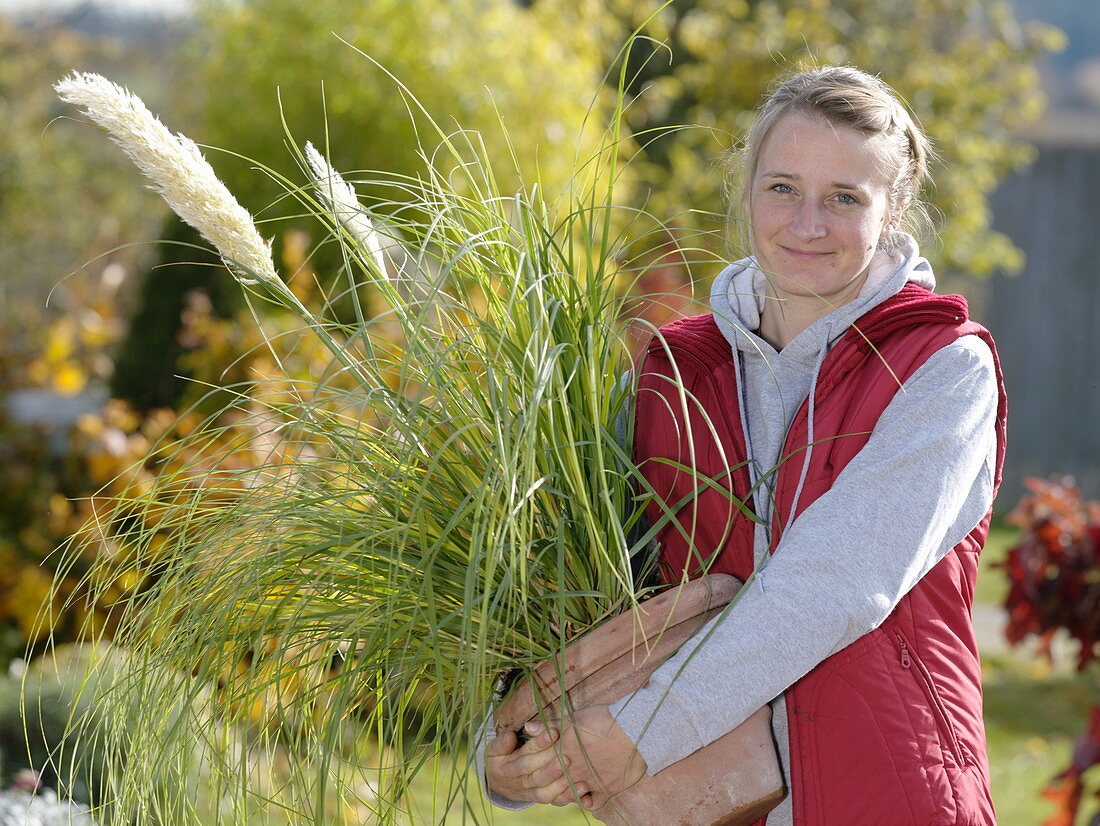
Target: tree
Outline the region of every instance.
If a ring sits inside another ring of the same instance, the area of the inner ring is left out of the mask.
[[[527,12],[511,0],[381,0],[363,5],[324,0],[303,4],[289,0],[209,1],[202,9],[203,28],[197,42],[202,64],[199,75],[204,94],[203,140],[301,179],[288,150],[280,116],[300,147],[307,139],[327,151],[334,165],[341,170],[382,170],[395,175],[410,174],[422,166],[417,154],[434,150],[440,141],[418,106],[448,132],[460,129],[477,131],[502,170],[511,154],[523,171],[498,184],[502,194],[538,179],[552,194],[573,174],[575,159],[593,147],[591,132],[606,125],[599,109],[605,50],[597,33],[574,28],[567,13],[550,18],[543,10]],[[263,216],[294,213],[293,204],[269,205],[282,194],[280,188],[243,162],[215,158],[229,185],[248,207],[264,208]],[[587,136],[582,136],[590,108],[596,106]],[[415,103],[400,92],[398,81],[417,99]],[[366,187],[363,196],[380,195]]]
[[[401,200],[401,192],[363,170],[383,170],[390,182],[421,169],[420,155],[434,153],[445,134],[455,135],[455,143],[482,142],[505,177],[489,187],[505,195],[537,181],[550,196],[564,188],[606,124],[602,78],[606,50],[598,33],[569,25],[569,14],[549,20],[545,11],[526,11],[509,0],[379,0],[365,5],[323,0],[302,4],[293,0],[210,0],[200,8],[200,26],[188,50],[194,70],[188,82],[197,93],[185,112],[164,117],[174,129],[182,120],[196,139],[216,149],[207,153],[221,176],[246,207],[281,231],[302,222],[293,217],[301,208],[274,176],[303,181],[286,138],[289,130],[297,151],[310,139],[357,185],[366,202]],[[164,250],[161,261],[173,267],[151,271],[128,338],[121,349],[113,392],[146,408],[174,403],[180,390],[175,339],[187,289],[215,290],[218,276],[205,267],[187,266],[195,251],[182,246],[183,253]],[[187,244],[199,241],[183,226],[168,225],[161,236]],[[335,251],[319,250],[313,263],[322,272],[340,267]],[[165,288],[166,277],[187,286]],[[558,27],[571,31],[568,39],[558,36]]]
[[[0,16],[0,112],[4,124],[0,134],[0,327],[5,337],[35,340],[42,326],[38,321],[50,290],[74,268],[119,244],[121,238],[132,239],[153,231],[146,195],[123,180],[118,153],[88,130],[55,119],[63,112],[51,85],[73,67],[115,67],[123,58],[118,43],[93,40],[59,26],[22,27]],[[145,64],[146,52],[135,46],[124,58],[131,71]],[[114,257],[127,262],[136,257],[132,254]],[[152,215],[161,214],[159,205]]]

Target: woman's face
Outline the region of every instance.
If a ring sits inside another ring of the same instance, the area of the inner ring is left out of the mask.
[[[886,163],[885,138],[867,135],[847,127],[834,125],[821,118],[793,112],[777,121],[760,148],[756,170],[747,195],[753,253],[766,274],[777,298],[818,296],[838,307],[857,296],[880,238],[897,225],[890,204],[890,179]]]

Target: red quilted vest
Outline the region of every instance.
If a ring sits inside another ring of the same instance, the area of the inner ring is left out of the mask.
[[[908,593],[882,625],[818,665],[786,691],[794,816],[797,826],[995,824],[985,746],[979,662],[970,615],[978,558],[988,530],[989,515]],[[754,528],[732,349],[709,315],[680,320],[662,329],[643,357],[636,403],[635,453],[654,495],[647,514],[660,530],[662,576],[668,582],[695,575],[705,566],[745,579],[752,571]],[[993,348],[988,331],[969,320],[964,298],[938,295],[912,284],[859,319],[825,358],[816,386],[813,451],[795,514],[790,510],[802,468],[807,435],[807,403],[795,415],[782,455],[794,455],[779,470],[773,516],[773,553],[786,525],[823,493],[862,446],[896,391],[934,352],[964,334],[978,334]],[[1005,397],[1002,383],[997,422],[997,465],[995,482],[999,484],[1004,450]]]

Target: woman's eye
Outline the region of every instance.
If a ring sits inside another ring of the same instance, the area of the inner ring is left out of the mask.
[[[782,194],[789,194],[793,192],[793,190],[788,184],[782,183],[778,183],[773,186],[772,189],[775,192]]]
[[[854,204],[858,203],[856,199],[853,195],[846,193],[841,193],[837,195],[837,199],[840,203],[848,205]]]

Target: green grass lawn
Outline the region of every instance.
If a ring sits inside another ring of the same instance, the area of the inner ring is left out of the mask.
[[[1053,803],[1041,797],[1041,791],[1051,779],[1069,764],[1074,737],[1084,728],[1090,706],[1099,700],[1096,673],[1077,674],[1067,662],[1050,666],[1044,661],[1014,653],[990,657],[984,665],[985,713],[994,798],[1001,826],[1038,826],[1055,812]],[[1096,800],[1087,794],[1082,809],[1091,814],[1097,811]],[[1084,824],[1089,820],[1083,815],[1077,822]]]
[[[980,558],[980,568],[975,591],[975,602],[979,604],[1002,606],[1008,591],[1008,581],[1002,570],[996,567],[1004,560],[1009,549],[1016,540],[1018,532],[1014,527],[997,522],[991,528],[987,542]]]

